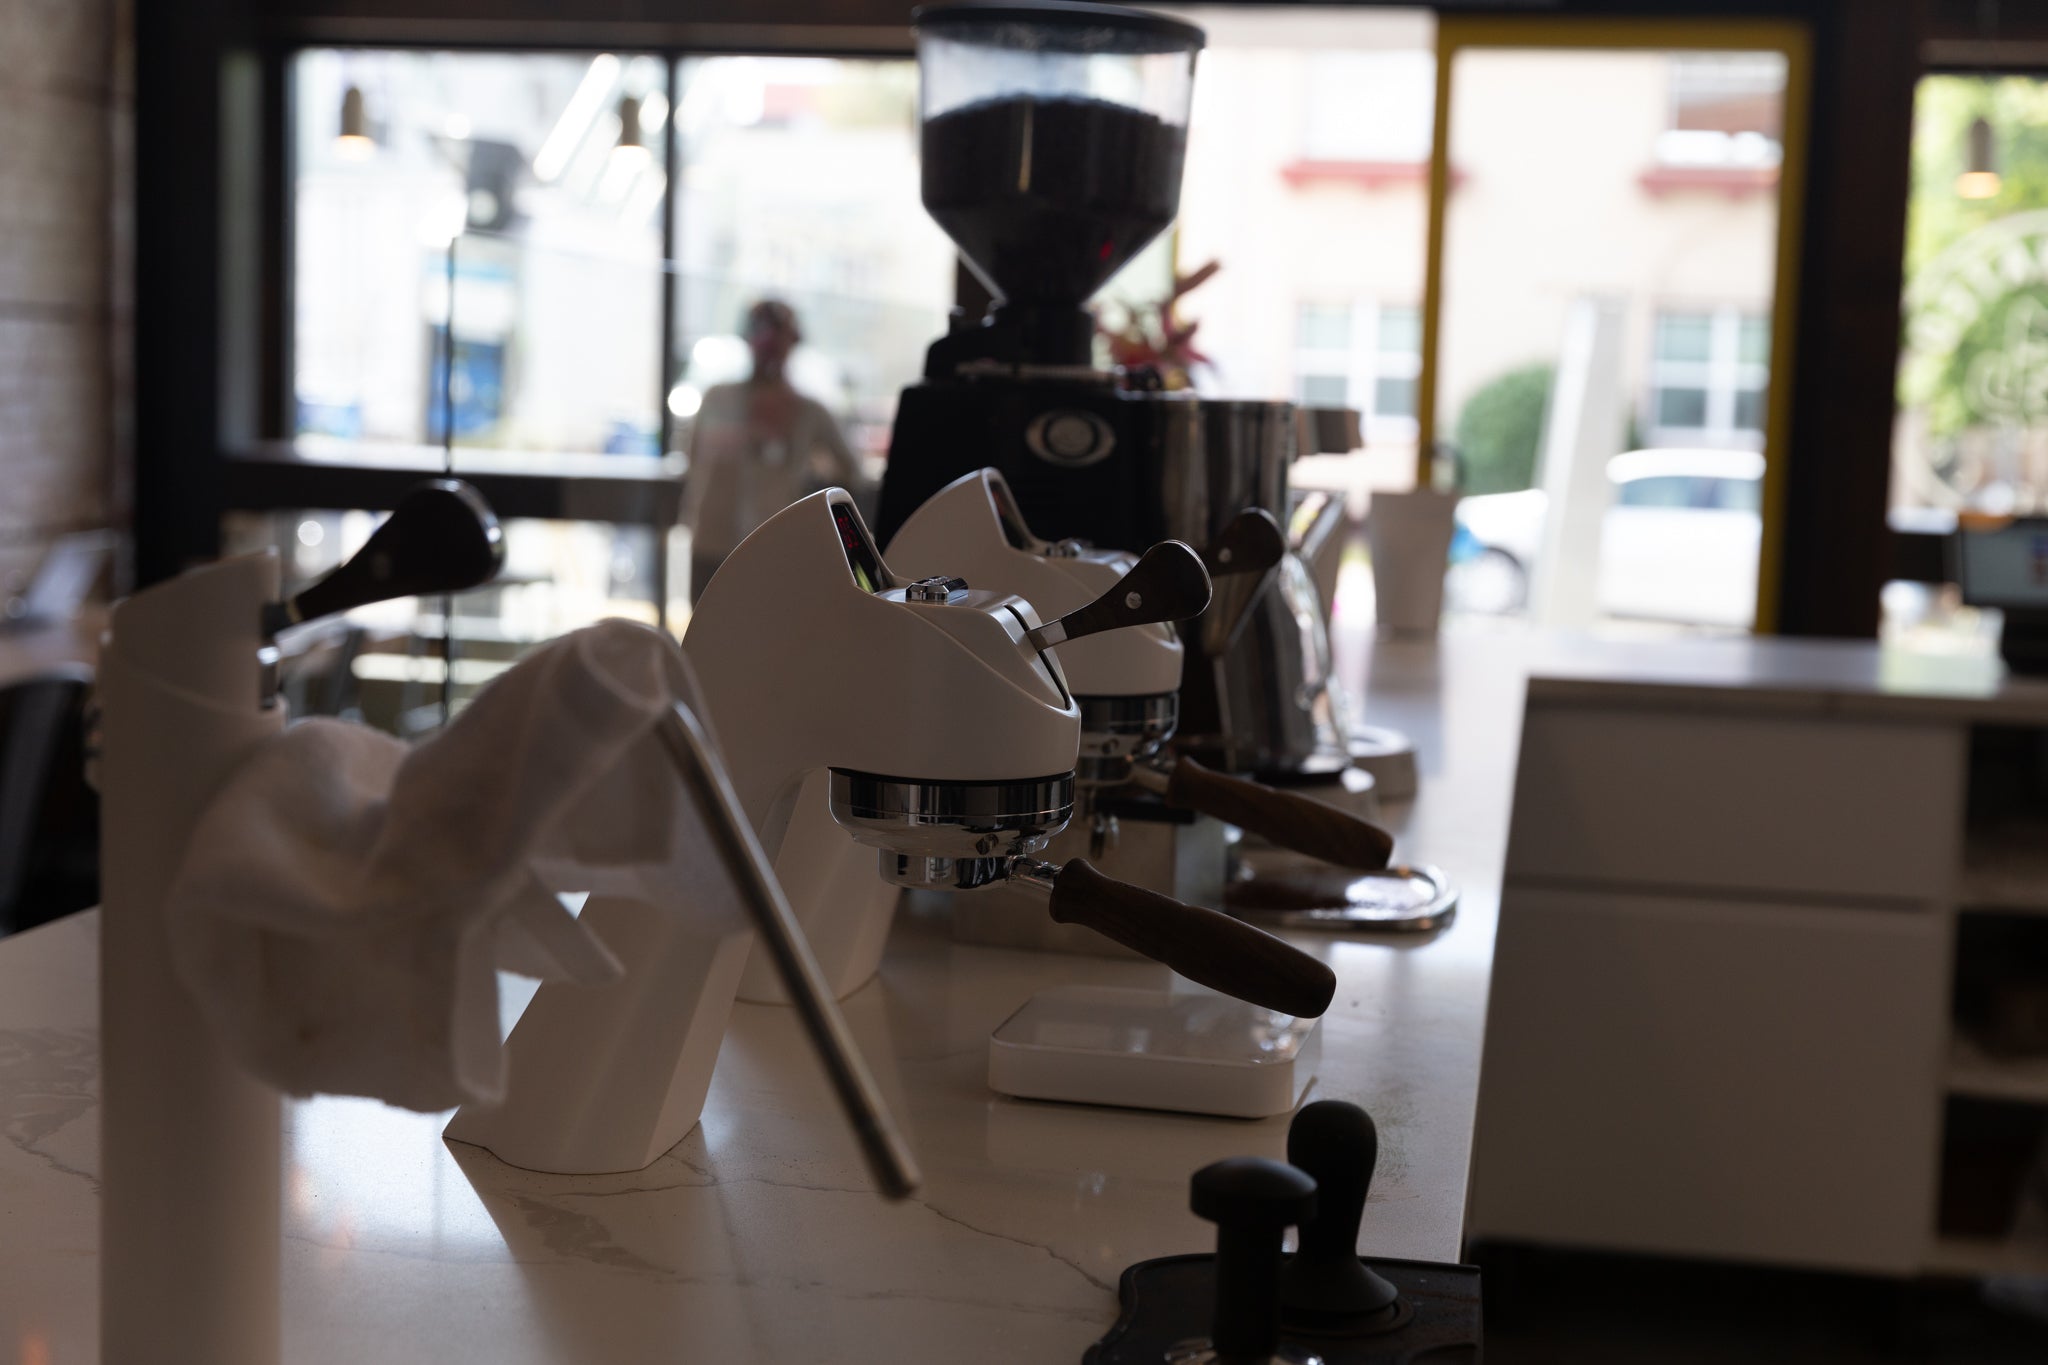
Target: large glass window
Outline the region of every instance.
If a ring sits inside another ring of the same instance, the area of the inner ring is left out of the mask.
[[[876,462],[884,456],[899,390],[921,376],[925,348],[944,331],[954,292],[954,249],[921,207],[915,63],[907,60],[709,57],[681,63],[681,99],[676,115],[682,162],[674,254],[681,274],[671,410],[687,423],[710,386],[744,377],[748,354],[739,334],[745,310],[762,298],[778,299],[794,309],[804,340],[791,360],[792,382],[834,412],[854,449]]]
[[[351,446],[441,444],[452,421],[455,446],[532,452],[655,453],[660,425],[660,337],[667,66],[655,56],[315,50],[294,63],[293,434],[310,448],[343,455]]]
[[[1715,630],[1746,629],[1753,619],[1759,572],[1761,482],[1779,222],[1778,170],[1788,64],[1783,52],[1493,47],[1460,45],[1452,55],[1448,155],[1454,179],[1445,214],[1435,428],[1456,450],[1465,483],[1450,600],[1479,610],[1524,609],[1545,623],[1578,626],[1622,619]],[[1461,590],[1466,566],[1485,592]]]
[[[1916,92],[1900,357],[1890,496],[1892,521],[1902,529],[1938,533],[1952,527],[1958,514],[1998,516],[2048,513],[2048,307],[2048,79],[2025,75],[1990,77],[1946,75],[1923,78]],[[1955,588],[1893,582],[1884,590],[1884,636],[1923,648],[1989,653],[1996,648],[2001,614],[1965,607]]]
[[[1996,514],[2048,511],[2048,254],[2048,80],[2019,76],[1992,78],[1944,76],[1923,80],[1916,99],[1912,191],[1908,221],[1904,334],[1893,466],[1893,508],[1909,518],[1930,510],[1965,510]]]
[[[468,670],[607,613],[681,623],[689,538],[672,530],[696,414],[712,386],[746,378],[752,365],[742,321],[751,306],[771,298],[792,308],[803,338],[787,369],[796,389],[822,403],[872,471],[884,454],[898,391],[921,375],[924,347],[944,329],[953,294],[954,251],[920,207],[914,61],[730,55],[308,49],[290,59],[290,375],[289,450],[248,453],[388,474],[398,468],[548,480],[552,493],[534,500],[612,521],[508,522],[508,587],[444,622],[438,610],[393,609],[428,632],[452,625]],[[273,531],[309,575],[369,524],[368,515],[287,511],[239,518],[232,531],[251,546]],[[362,669],[429,668],[372,658]]]
[[[805,340],[790,364],[794,383],[836,415],[856,449],[878,460],[885,450],[897,392],[920,375],[924,347],[944,329],[953,294],[954,252],[920,206],[913,60],[727,56],[675,60],[651,54],[463,53],[321,49],[294,57],[293,437],[328,459],[372,458],[367,447],[451,444],[465,452],[659,455],[665,430],[682,450],[703,391],[747,372],[741,318],[753,303],[772,297],[794,308]],[[675,204],[668,204],[669,136],[677,138]]]
[[[310,50],[294,58],[294,433],[332,454],[363,444],[439,444],[451,419],[457,447],[535,452],[658,453],[664,405],[680,442],[704,389],[745,373],[740,317],[754,301],[775,297],[796,309],[806,341],[792,362],[796,383],[833,410],[864,452],[882,454],[898,390],[919,376],[924,348],[944,327],[953,292],[953,251],[920,207],[914,61],[738,56],[669,60],[649,54],[562,55]],[[679,140],[674,243],[663,244],[670,130]],[[664,289],[674,288],[672,361],[662,362]]]

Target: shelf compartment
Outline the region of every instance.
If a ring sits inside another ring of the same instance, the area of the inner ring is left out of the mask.
[[[1988,1052],[1966,1033],[1959,1030],[1952,1041],[1946,1072],[1946,1088],[1949,1094],[1982,1099],[2048,1106],[2048,1057],[2000,1058]]]
[[[2048,731],[2039,726],[1979,726],[1970,729],[1963,867],[1956,900],[1965,909],[1995,909],[2048,916]]]
[[[1966,838],[1964,867],[1956,895],[1958,906],[1965,911],[1987,910],[2048,917],[2048,820],[2016,816],[1970,829]]]
[[[2021,1242],[2014,1239],[1950,1235],[1936,1237],[1929,1248],[1922,1269],[1925,1274],[1970,1277],[1993,1275],[2021,1275],[2048,1276],[2048,1243]]]
[[[2048,1137],[2048,1107],[1951,1095],[1945,1103],[1936,1240],[1955,1238],[1984,1242],[2010,1242],[2020,1219],[2024,1192]]]

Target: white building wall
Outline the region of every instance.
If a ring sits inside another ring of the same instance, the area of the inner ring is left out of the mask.
[[[1671,60],[1663,53],[1479,52],[1458,59],[1452,124],[1454,185],[1447,220],[1440,429],[1447,436],[1470,394],[1506,370],[1555,359],[1569,302],[1586,293],[1619,296],[1627,305],[1626,392],[1645,432],[1654,323],[1658,310],[1769,312],[1776,250],[1776,192],[1689,188],[1652,192],[1641,178],[1657,167],[1657,139],[1670,125]],[[1434,43],[1428,16],[1387,12],[1224,14],[1194,8],[1188,16],[1210,28],[1211,48],[1201,56],[1175,255],[1183,271],[1217,258],[1224,271],[1185,303],[1182,315],[1202,322],[1197,343],[1215,363],[1196,378],[1205,391],[1234,396],[1292,396],[1298,384],[1296,322],[1302,303],[1367,300],[1396,307],[1422,303],[1428,201],[1423,177],[1371,186],[1323,179],[1292,186],[1282,171],[1305,156],[1312,54],[1332,50],[1427,50]]]
[[[1363,298],[1410,306],[1421,304],[1427,201],[1422,183],[1369,190],[1332,186],[1292,187],[1282,169],[1305,155],[1308,137],[1308,54],[1334,50],[1418,51],[1433,45],[1433,22],[1425,13],[1298,11],[1264,14],[1194,8],[1187,15],[1210,30],[1211,48],[1200,57],[1179,228],[1178,257],[1183,270],[1219,258],[1224,273],[1189,300],[1184,314],[1201,320],[1200,347],[1215,360],[1214,370],[1198,377],[1203,389],[1234,397],[1292,397],[1296,389],[1295,338],[1300,303]]]
[[[1466,398],[1499,373],[1528,362],[1554,360],[1566,310],[1574,297],[1598,293],[1627,300],[1629,392],[1644,401],[1656,310],[1728,306],[1759,313],[1769,309],[1775,253],[1776,195],[1770,191],[1732,196],[1720,188],[1651,193],[1639,177],[1656,166],[1655,139],[1668,125],[1669,60],[1661,54],[1471,52],[1460,58],[1454,75],[1451,162],[1461,179],[1450,200],[1446,224],[1440,413],[1447,431]]]

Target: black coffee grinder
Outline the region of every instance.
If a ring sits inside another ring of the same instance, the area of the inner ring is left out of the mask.
[[[1205,35],[1193,25],[1131,8],[1039,0],[1035,3],[961,3],[915,10],[921,80],[922,200],[996,301],[984,319],[962,318],[929,349],[924,380],[902,393],[875,530],[885,543],[924,500],[961,474],[991,464],[1005,474],[1028,522],[1053,534],[1136,551],[1175,534],[1159,511],[1165,411],[1177,406],[1152,376],[1095,369],[1089,298],[1177,216],[1195,60]]]

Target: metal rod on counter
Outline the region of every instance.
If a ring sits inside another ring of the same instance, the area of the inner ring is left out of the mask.
[[[825,1070],[878,1186],[892,1200],[907,1197],[922,1183],[916,1161],[863,1059],[765,854],[697,720],[686,707],[677,704],[656,730],[683,781],[705,812],[723,858],[739,889],[764,947],[768,950]]]

